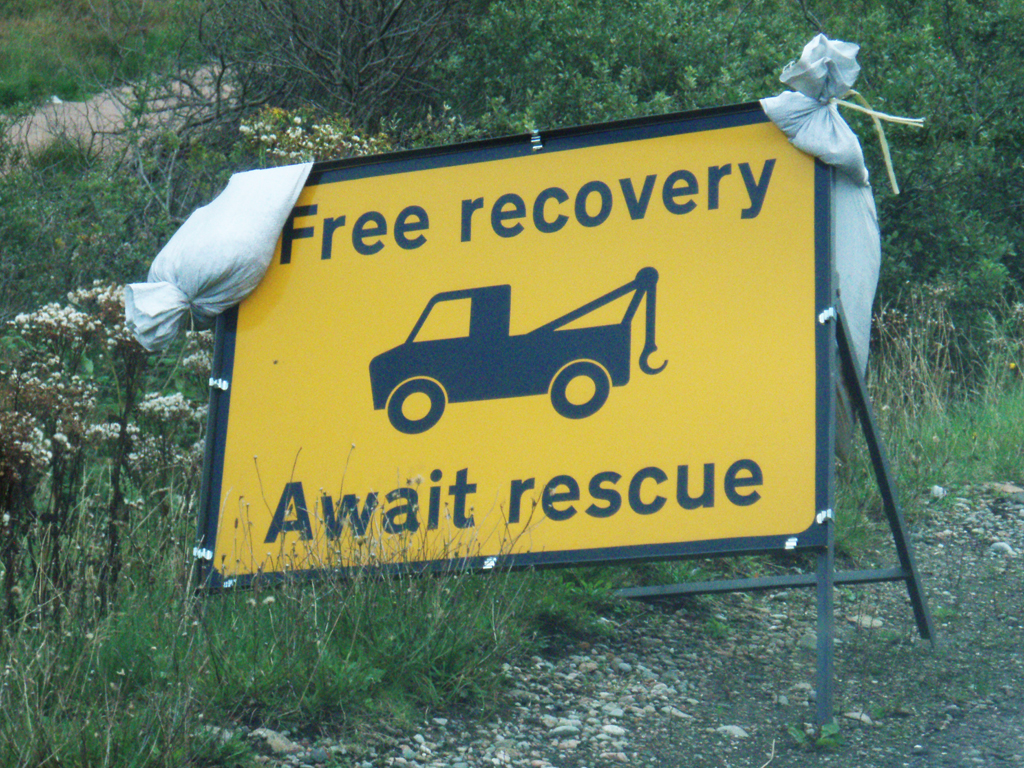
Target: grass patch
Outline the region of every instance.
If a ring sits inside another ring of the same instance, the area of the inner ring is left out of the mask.
[[[264,719],[283,718],[304,722],[321,721],[379,705],[445,707],[467,703],[486,705],[500,686],[500,663],[526,641],[525,629],[512,618],[522,611],[523,579],[506,573],[481,575],[453,572],[430,578],[403,576],[384,578],[369,572],[353,578],[327,578],[312,584],[284,584],[272,589],[208,597],[201,607],[201,627],[210,665],[206,695],[227,713],[240,706]]]
[[[49,9],[41,8],[27,18],[9,18],[0,20],[0,107],[8,107],[22,101],[31,101],[55,95],[64,100],[78,100],[95,88],[94,83],[106,80],[110,77],[117,53],[112,43],[96,25],[66,9],[55,6]]]
[[[160,60],[181,50],[192,35],[179,14],[189,6],[189,0],[168,0],[156,3],[133,0],[126,2],[73,0],[67,3],[33,2],[0,4],[0,109],[55,96],[65,101],[82,99],[108,85],[117,78],[135,78],[153,69]]]
[[[635,583],[635,572],[632,568],[609,566],[571,568],[522,574],[526,582],[527,601],[523,607],[522,622],[533,630],[532,642],[537,651],[557,650],[563,647],[566,639],[590,639],[606,637],[612,632],[615,622],[609,618],[625,616],[635,607],[616,598],[614,593],[618,589]]]
[[[883,311],[876,320],[874,348],[868,385],[874,413],[897,486],[901,506],[909,520],[927,509],[940,509],[943,503],[931,500],[930,489],[936,485],[947,491],[962,486],[1000,480],[1024,481],[1024,421],[1018,417],[1024,407],[1024,381],[1020,375],[1024,359],[1024,304],[1007,304],[989,314],[986,325],[969,336],[958,331],[953,322],[946,294],[940,289],[922,289],[910,299],[908,312]],[[850,464],[840,469],[837,486],[837,549],[855,560],[888,545],[889,535],[881,500],[864,440],[856,436]]]
[[[911,302],[912,314],[883,312],[876,327],[878,337],[871,394],[880,427],[888,443],[896,475],[904,486],[915,489],[1001,478],[1020,477],[1024,447],[1024,423],[1018,416],[1024,395],[1021,367],[1024,362],[1024,304],[1005,305],[988,315],[985,326],[968,338],[956,329],[942,290],[922,290]]]
[[[179,578],[189,559],[180,546],[155,562],[138,561],[123,573],[125,588],[113,611],[101,616],[93,606],[62,605],[28,611],[2,633],[4,674],[0,688],[0,763],[7,766],[106,765],[161,766],[244,764],[245,746],[215,738],[205,723],[240,723],[307,730],[341,725],[353,718],[375,713],[410,717],[424,707],[491,707],[505,682],[500,665],[530,642],[529,625],[520,623],[533,583],[532,574],[491,573],[484,576],[453,572],[433,578],[383,578],[367,573],[353,578],[291,583],[197,597],[190,583]]]

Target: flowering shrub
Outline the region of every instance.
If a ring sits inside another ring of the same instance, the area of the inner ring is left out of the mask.
[[[129,425],[129,430],[135,430],[131,451],[127,458],[129,469],[138,487],[149,489],[148,495],[165,515],[169,512],[177,476],[183,478],[188,486],[200,478],[204,447],[201,437],[208,407],[191,401],[179,391],[169,395],[150,393],[144,396],[138,408],[138,424]]]
[[[78,589],[80,598],[91,589],[103,609],[124,565],[125,537],[135,535],[131,512],[151,503],[164,519],[174,503],[192,497],[198,484],[202,460],[202,438],[206,409],[180,391],[162,392],[173,385],[202,398],[202,384],[208,377],[212,341],[210,333],[190,333],[176,361],[152,359],[135,340],[124,318],[122,288],[99,283],[69,293],[67,304],[50,303],[31,313],[20,314],[0,330],[0,583],[5,619],[10,622],[44,605],[57,606]]]
[[[297,163],[382,153],[394,149],[387,135],[360,136],[346,117],[332,116],[316,119],[307,111],[301,110],[292,112],[273,107],[263,109],[239,128],[245,142],[251,150],[275,164]]]
[[[10,412],[5,409],[0,414],[0,499],[6,498],[5,490],[12,484],[22,480],[30,471],[45,469],[52,457],[51,442],[46,438],[35,419],[26,413],[16,411]]]

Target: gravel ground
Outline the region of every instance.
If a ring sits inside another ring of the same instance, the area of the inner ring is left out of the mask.
[[[1005,483],[929,495],[929,509],[911,533],[940,641],[937,647],[918,639],[903,584],[885,584],[836,589],[836,710],[840,730],[830,745],[814,747],[815,735],[804,735],[815,712],[814,590],[692,598],[679,607],[643,609],[620,622],[610,622],[608,637],[595,642],[571,642],[550,658],[534,657],[506,669],[510,686],[502,708],[486,718],[430,711],[419,725],[401,729],[388,724],[363,724],[359,732],[308,740],[262,730],[247,733],[261,754],[259,761],[272,766],[406,766],[413,768],[524,766],[531,768],[596,768],[600,766],[831,766],[936,768],[950,766],[1024,766],[1024,667],[1022,633],[1024,590],[1024,490]],[[896,554],[885,551],[876,563],[858,563],[862,567],[892,565]]]

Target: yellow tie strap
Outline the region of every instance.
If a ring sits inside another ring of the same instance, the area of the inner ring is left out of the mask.
[[[894,193],[898,195],[900,191],[894,173],[890,152],[881,121],[885,121],[916,128],[922,128],[924,124],[924,118],[910,118],[894,116],[874,110],[858,91],[851,89],[846,95],[855,97],[862,104],[856,104],[850,101],[835,99],[831,100],[835,103],[869,115],[872,119],[881,147],[890,183]]]

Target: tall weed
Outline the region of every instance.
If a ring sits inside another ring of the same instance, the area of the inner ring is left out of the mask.
[[[969,334],[960,332],[953,323],[949,303],[950,292],[938,287],[916,291],[909,302],[910,312],[882,311],[876,323],[877,340],[870,391],[879,423],[890,444],[897,473],[904,484],[914,489],[1020,474],[1021,465],[1012,460],[1020,457],[1024,423],[1013,414],[1022,397],[1020,366],[1024,361],[1024,304],[1008,304],[988,314],[985,325]]]
[[[868,386],[874,412],[901,498],[901,506],[911,518],[923,509],[922,500],[932,486],[948,487],[997,480],[1024,481],[1024,383],[1020,374],[1024,360],[1024,303],[1007,303],[988,313],[985,326],[963,330],[956,327],[951,309],[953,291],[940,285],[915,289],[900,305],[909,309],[883,309],[876,317]],[[855,439],[853,461],[841,471],[838,489],[838,544],[843,551],[854,556],[872,550],[878,543],[881,500],[864,442]]]

